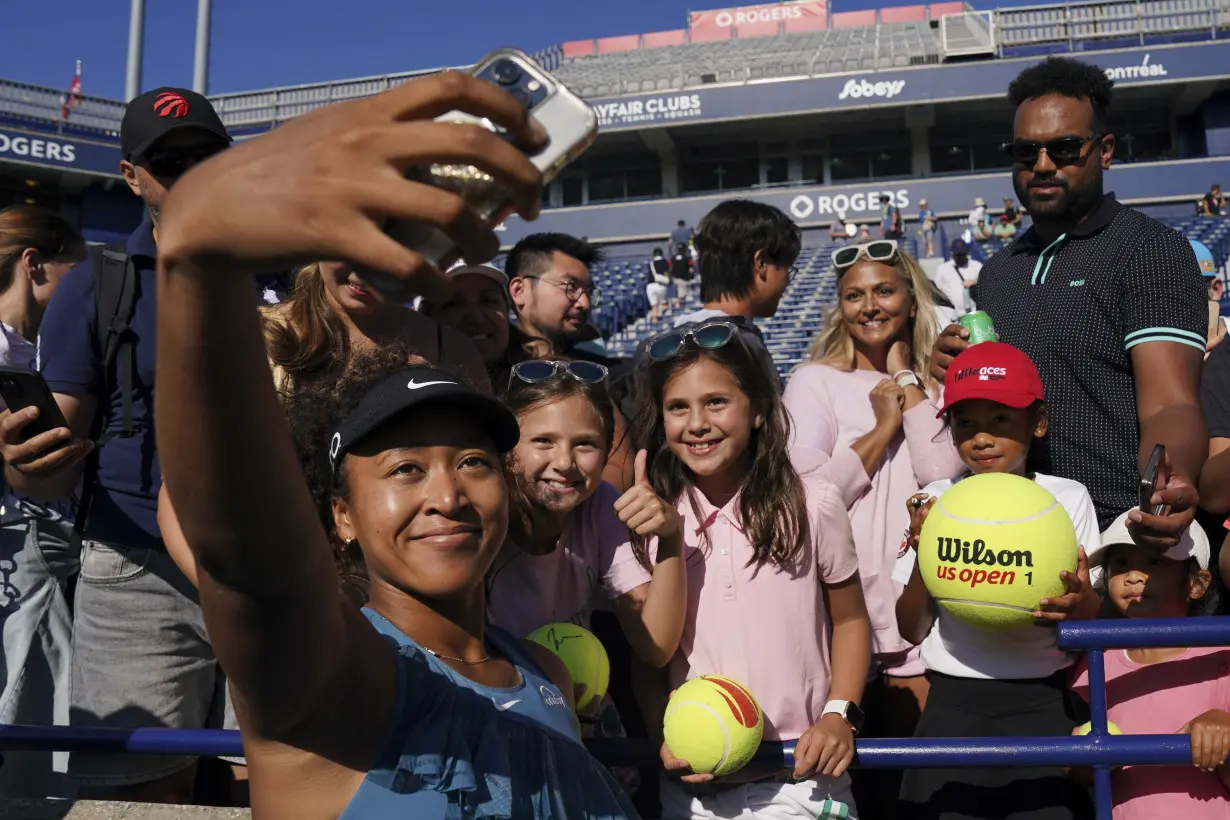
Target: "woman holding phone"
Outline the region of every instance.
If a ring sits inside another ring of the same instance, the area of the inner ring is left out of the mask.
[[[5,481],[0,499],[0,567],[4,567],[4,583],[0,590],[0,628],[3,632],[5,676],[0,700],[0,723],[67,724],[72,620],[64,585],[76,568],[79,542],[72,528],[75,502],[48,503],[17,496]],[[85,241],[67,221],[45,208],[21,205],[0,210],[0,365],[35,372],[36,340],[43,313],[63,274],[86,257]],[[0,796],[69,796],[69,787],[63,776],[54,774],[50,752],[7,752],[0,773]]]
[[[508,498],[498,456],[516,442],[516,421],[506,409],[445,371],[413,367],[343,394],[336,426],[318,445],[329,461],[328,519],[321,524],[270,376],[258,318],[251,301],[253,273],[324,257],[385,273],[405,291],[447,299],[449,283],[440,271],[381,231],[384,217],[430,225],[447,233],[471,263],[492,258],[499,246],[494,233],[460,196],[403,178],[406,169],[435,163],[474,164],[508,187],[521,217],[535,219],[541,202],[541,175],[523,152],[541,148],[547,135],[511,96],[480,80],[450,72],[411,82],[376,97],[321,109],[210,160],[182,177],[167,201],[160,230],[157,413],[165,483],[198,567],[201,601],[215,650],[228,676],[249,762],[254,817],[335,818],[453,817],[616,818],[635,816],[608,775],[584,750],[567,698],[572,684],[560,663],[486,626],[483,578],[507,532]],[[360,611],[339,590],[328,530],[362,553],[371,582],[370,604]],[[481,127],[433,121],[452,109],[464,111],[506,128],[516,145]]]

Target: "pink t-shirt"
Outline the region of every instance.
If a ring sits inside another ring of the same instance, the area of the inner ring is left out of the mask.
[[[621,495],[613,485],[603,482],[591,497],[574,510],[554,550],[544,555],[530,555],[510,543],[505,545],[488,578],[488,615],[491,622],[517,636],[524,636],[547,623],[570,622],[589,628],[596,592],[608,598],[616,598],[649,581],[651,576],[641,568],[633,555],[628,528],[617,518],[612,505]]]
[[[936,418],[937,408],[931,401],[922,401],[904,414],[902,429],[888,447],[883,461],[870,477],[851,444],[874,429],[875,418],[869,392],[888,376],[877,371],[842,371],[826,365],[814,364],[796,368],[783,396],[792,421],[791,458],[799,472],[814,472],[836,486],[849,512],[858,556],[860,576],[874,633],[873,652],[884,657],[908,652],[913,648],[897,631],[895,604],[904,587],[891,577],[903,536],[909,524],[906,503],[910,496],[934,481],[956,477],[965,470],[945,424]]]
[[[1230,711],[1230,647],[1192,647],[1175,659],[1145,666],[1131,661],[1124,650],[1105,651],[1108,716],[1127,735],[1155,734],[1172,735],[1197,716],[1213,709]],[[1201,772],[1193,766],[1126,766],[1111,771],[1115,820],[1156,820],[1172,817],[1188,820],[1225,820],[1230,817],[1230,795],[1216,773]],[[1073,689],[1088,701],[1088,675],[1084,660],[1077,668]]]
[[[722,674],[747,684],[764,710],[766,740],[795,740],[819,719],[828,697],[830,677],[829,621],[820,583],[837,583],[850,577],[858,569],[848,517],[836,489],[815,476],[804,478],[813,550],[805,553],[796,570],[786,574],[769,565],[747,567],[753,550],[739,526],[739,496],[720,509],[714,507],[699,493],[694,493],[700,512],[699,519],[686,494],[677,506],[683,520],[688,579],[688,610],[680,647],[668,666],[671,689],[700,674]],[[709,544],[702,539],[703,531],[709,534]]]

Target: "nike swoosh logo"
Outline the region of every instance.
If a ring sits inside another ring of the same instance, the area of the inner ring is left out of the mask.
[[[412,379],[407,386],[409,390],[415,390],[434,385],[455,385],[457,382],[447,381],[431,381],[419,383]]]
[[[503,704],[495,704],[497,710],[501,711],[505,711],[509,709],[515,705],[521,702],[520,699],[516,699]]]

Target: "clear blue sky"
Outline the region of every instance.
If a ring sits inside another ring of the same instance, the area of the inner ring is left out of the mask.
[[[568,40],[687,27],[687,10],[736,6],[716,0],[353,0],[214,0],[210,92],[221,93],[470,63],[497,46],[515,46],[531,51]],[[82,59],[85,94],[121,99],[124,93],[130,0],[0,0],[0,16],[6,36],[0,51],[0,78],[64,88],[71,82],[75,60]],[[147,0],[143,90],[162,85],[191,86],[197,0]],[[835,11],[909,4],[910,0],[831,0]],[[1020,0],[976,3],[981,8],[1022,4]]]

